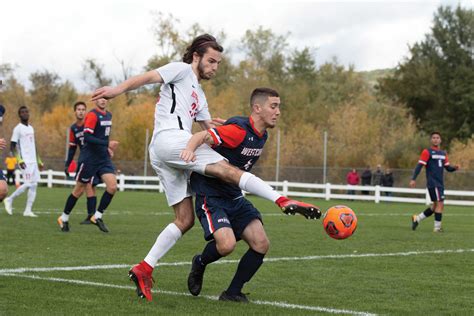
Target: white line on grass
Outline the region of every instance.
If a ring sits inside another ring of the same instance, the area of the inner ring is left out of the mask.
[[[417,251],[386,253],[347,254],[337,255],[323,255],[299,257],[283,257],[265,258],[263,262],[273,262],[296,261],[312,260],[335,259],[344,259],[376,257],[397,257],[435,254],[469,253],[474,252],[474,248],[469,249],[453,249],[439,250]],[[110,269],[115,269],[130,268],[132,264],[114,264],[112,265],[98,265],[84,266],[62,267],[49,267],[27,268],[0,269],[0,275],[4,274],[13,273],[36,272],[69,271],[95,270]],[[184,262],[179,262],[159,263],[158,266],[188,266],[192,263],[189,260]],[[220,260],[213,263],[213,265],[218,264],[238,263],[241,260]]]
[[[125,210],[111,210],[106,213],[107,215],[114,216],[119,216],[123,215],[128,216],[128,215],[135,216],[170,216],[174,215],[174,212],[164,211],[139,211],[137,212]],[[371,213],[357,212],[357,216],[384,217],[411,217],[414,213]],[[442,216],[466,217],[474,217],[474,214],[466,213],[451,213],[447,213]],[[275,213],[262,211],[262,216],[274,216],[278,217],[283,216],[290,216],[282,213]],[[35,214],[43,214],[47,215],[52,214],[61,214],[61,211],[41,211],[41,209],[38,211],[35,210]]]
[[[249,302],[258,305],[264,305],[289,309],[293,309],[306,310],[338,314],[360,315],[369,316],[373,316],[378,315],[372,313],[355,311],[342,309],[336,309],[317,306],[300,305],[283,302],[265,301],[256,300]],[[135,286],[126,286],[80,280],[49,277],[42,277],[34,275],[16,274],[9,274],[3,274],[3,276],[7,276],[24,278],[47,281],[67,283],[100,287],[114,288],[119,289],[135,290]],[[191,294],[187,293],[162,290],[152,290],[153,293],[180,296],[186,296],[191,297]],[[218,300],[217,296],[203,295],[199,297],[211,300]]]

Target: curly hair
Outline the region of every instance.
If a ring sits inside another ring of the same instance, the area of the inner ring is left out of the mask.
[[[193,60],[193,55],[195,52],[202,57],[210,46],[213,49],[222,53],[224,50],[222,46],[217,42],[216,38],[211,35],[207,34],[202,34],[204,35],[197,36],[189,46],[187,47],[182,60],[186,63],[191,64]]]

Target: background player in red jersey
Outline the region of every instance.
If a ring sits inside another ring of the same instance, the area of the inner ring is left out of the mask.
[[[441,226],[445,195],[444,194],[444,185],[443,170],[445,169],[449,172],[453,172],[459,169],[459,166],[451,166],[447,155],[446,151],[440,149],[441,139],[441,134],[438,132],[432,132],[430,136],[431,147],[422,151],[420,158],[413,174],[412,179],[409,184],[413,189],[416,185],[416,179],[424,165],[426,169],[427,187],[432,203],[433,204],[424,211],[417,215],[412,215],[412,230],[416,230],[417,227],[422,220],[430,216],[435,213],[434,232],[441,232],[443,231]]]
[[[82,195],[88,185],[92,184],[97,174],[106,185],[106,190],[102,196],[98,207],[94,215],[90,219],[92,223],[98,226],[101,231],[108,232],[108,228],[102,220],[102,216],[107,207],[110,203],[117,189],[117,182],[115,174],[115,168],[111,161],[111,152],[118,146],[118,141],[109,141],[109,137],[112,125],[112,114],[106,110],[108,101],[105,99],[100,99],[95,102],[96,108],[90,111],[86,116],[84,126],[84,145],[80,153],[78,166],[78,170],[76,176],[76,185],[72,192],[67,199],[63,214],[56,220],[62,231],[69,231],[69,215],[76,203],[78,198]]]
[[[209,264],[232,253],[238,240],[243,239],[250,247],[241,259],[233,279],[228,288],[220,295],[219,300],[241,302],[248,302],[247,296],[241,292],[244,284],[250,280],[263,263],[263,259],[269,248],[269,241],[263,227],[261,214],[248,200],[243,197],[241,189],[237,186],[218,179],[204,176],[194,172],[191,176],[191,187],[196,194],[195,205],[196,214],[200,221],[204,232],[204,237],[209,242],[205,247],[202,253],[197,255],[193,258],[191,271],[188,278],[188,289],[195,297],[201,291],[205,267]],[[267,139],[267,129],[275,127],[280,114],[280,100],[278,92],[269,88],[257,88],[251,93],[250,104],[252,111],[250,117],[232,117],[221,126],[197,133],[190,140],[186,148],[181,154],[181,158],[187,162],[196,160],[195,150],[204,143],[211,146],[232,164],[242,170],[250,171],[261,155],[265,143]],[[322,214],[318,212],[314,218],[319,218]]]

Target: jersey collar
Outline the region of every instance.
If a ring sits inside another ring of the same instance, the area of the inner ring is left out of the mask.
[[[440,146],[431,146],[430,149],[435,150],[440,150]]]
[[[105,115],[106,115],[107,111],[106,110],[102,110],[96,107],[95,110],[99,113]]]
[[[250,115],[249,117],[249,121],[251,126],[253,130],[260,138],[264,136],[264,133],[261,133],[255,128],[253,119]]]

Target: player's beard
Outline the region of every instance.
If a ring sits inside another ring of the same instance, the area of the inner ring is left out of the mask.
[[[197,68],[198,69],[199,77],[203,80],[209,80],[214,76],[211,74],[206,74],[204,71],[204,67],[202,63],[202,60],[200,60],[200,61]]]

